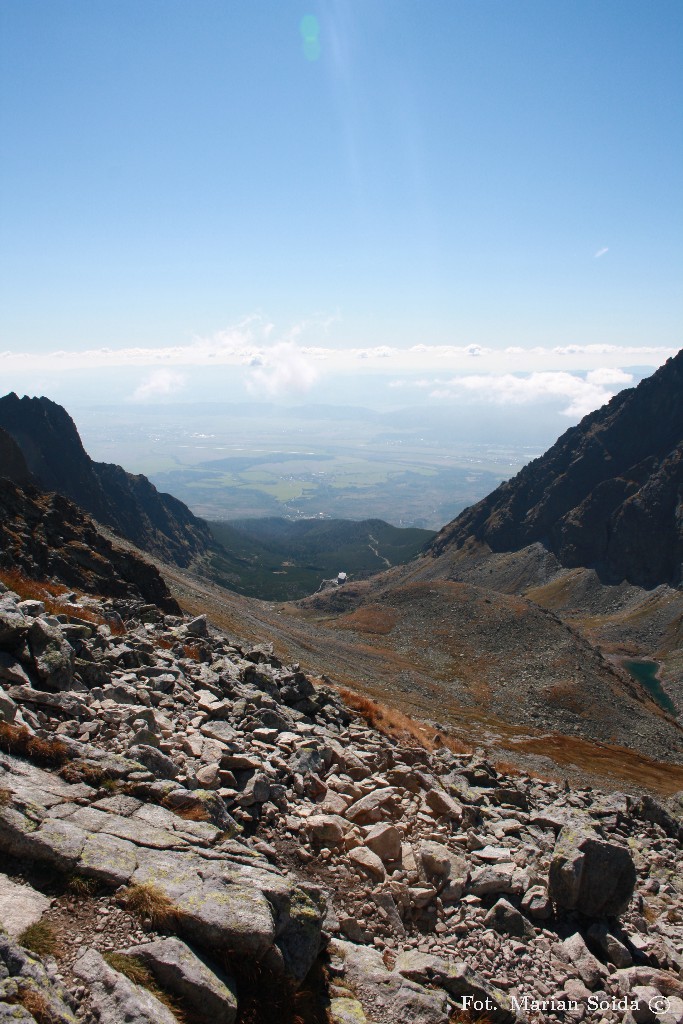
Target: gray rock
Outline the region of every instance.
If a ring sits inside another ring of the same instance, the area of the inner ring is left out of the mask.
[[[609,931],[604,922],[596,922],[588,929],[587,936],[590,943],[597,948],[606,960],[621,969],[630,967],[634,961],[627,947]]]
[[[76,960],[72,969],[74,974],[88,985],[92,1003],[101,1024],[120,1024],[124,1021],[128,1024],[177,1024],[175,1016],[155,997],[149,991],[133,983],[122,974],[110,967],[99,953],[93,949],[89,949]]]
[[[156,748],[146,744],[132,746],[128,751],[129,756],[147,768],[159,779],[173,779],[178,775],[180,770],[173,760]]]
[[[571,824],[562,829],[554,849],[550,867],[548,893],[553,902],[563,909],[579,911],[590,917],[616,916],[624,912],[632,897],[636,881],[636,871],[630,852],[623,847],[603,841],[593,831],[586,831],[579,826]]]
[[[514,907],[504,898],[500,898],[488,912],[484,920],[485,924],[501,933],[523,938],[533,939],[535,935],[535,930],[529,921]]]
[[[32,625],[32,621],[23,615],[17,608],[15,602],[7,595],[0,603],[0,644],[7,649],[13,650],[22,640]]]
[[[521,902],[521,909],[526,915],[538,920],[547,920],[552,914],[552,904],[548,896],[547,891],[544,886],[538,885],[530,888],[525,892]]]
[[[51,1024],[76,1024],[76,1019],[69,1006],[68,994],[57,978],[52,977],[39,957],[20,946],[8,935],[0,931],[0,1021],[5,1022],[35,1024],[34,1018],[31,1014],[25,1015],[22,1007],[9,1004],[8,1000],[16,996],[18,987],[30,989],[40,995],[45,1002],[45,1020],[49,1020]]]
[[[465,859],[455,854],[444,845],[433,841],[422,841],[417,848],[415,855],[422,879],[437,886],[443,900],[448,902],[460,899],[465,888],[468,874],[468,867]]]
[[[396,961],[395,970],[402,975],[422,984],[436,985],[444,989],[459,1002],[463,1010],[468,1008],[462,1003],[467,997],[484,1002],[487,1006],[486,1015],[496,1024],[513,1024],[518,1019],[506,994],[462,962],[452,963],[430,954],[416,951],[400,953]]]
[[[204,638],[208,637],[207,618],[205,614],[202,614],[193,619],[185,625],[185,631],[188,635],[193,637]]]
[[[10,723],[12,723],[15,719],[17,711],[17,706],[13,699],[8,696],[4,689],[0,686],[0,719]]]
[[[164,990],[181,997],[191,1011],[208,1024],[233,1024],[237,1011],[237,1000],[234,981],[216,967],[209,968],[205,960],[197,954],[180,939],[174,937],[159,940],[125,950],[126,955],[133,956],[142,962],[151,972]]]
[[[397,970],[389,972],[384,963],[380,951],[372,947],[358,946],[342,940],[333,939],[329,948],[333,958],[331,969],[332,973],[340,973],[348,983],[363,1006],[374,1007],[378,999],[381,1000],[383,1020],[413,1024],[446,1024],[448,1018],[446,994],[425,989]],[[374,1013],[369,1008],[370,1019],[374,1019]]]
[[[602,980],[607,975],[607,970],[588,949],[581,935],[578,932],[568,938],[556,948],[559,956],[567,963],[573,965],[581,979],[592,992],[601,984]]]
[[[38,678],[52,688],[59,690],[67,690],[72,687],[73,681],[75,652],[63,635],[59,627],[51,625],[41,618],[32,620],[28,635],[29,646]]]
[[[474,895],[481,896],[493,893],[502,893],[507,894],[514,893],[516,889],[514,876],[515,872],[515,865],[509,864],[484,865],[472,872],[468,886],[468,891]]]
[[[0,872],[0,926],[11,936],[15,938],[31,925],[37,923],[45,912],[51,905],[51,901],[28,885],[19,885]]]
[[[4,651],[0,651],[0,679],[12,685],[31,686],[31,681],[20,661],[11,655]]]

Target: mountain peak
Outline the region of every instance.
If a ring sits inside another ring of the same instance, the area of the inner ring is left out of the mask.
[[[459,548],[470,538],[486,543],[495,551],[512,551],[538,541],[555,554],[563,565],[593,567],[606,582],[626,581],[649,588],[662,583],[680,584],[683,552],[683,523],[680,512],[683,487],[683,350],[636,387],[627,389],[564,433],[545,455],[529,463],[516,475],[445,527],[430,545],[430,553],[437,558],[452,546]]]

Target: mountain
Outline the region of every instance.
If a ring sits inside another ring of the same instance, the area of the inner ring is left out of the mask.
[[[118,546],[102,535],[90,518],[68,499],[56,492],[43,493],[29,483],[21,485],[7,478],[4,439],[7,435],[0,431],[0,567],[18,571],[29,578],[56,581],[91,594],[153,603],[172,614],[180,611],[158,570],[143,559],[138,553]]]
[[[548,451],[442,529],[430,546],[430,556],[437,558],[472,541],[486,543],[494,552],[515,551],[537,542],[554,554],[562,566],[594,568],[604,582],[617,583],[622,580],[650,589],[660,584],[680,585],[683,554],[683,350],[635,388],[626,390],[563,434]]]
[[[130,474],[117,465],[95,462],[86,454],[75,424],[64,408],[46,398],[19,397],[12,392],[0,399],[0,426],[16,442],[37,485],[45,491],[56,491],[69,498],[98,521],[151,554],[181,566],[187,566],[215,546],[207,524],[193,515],[185,505],[170,495],[158,492],[145,476]]]

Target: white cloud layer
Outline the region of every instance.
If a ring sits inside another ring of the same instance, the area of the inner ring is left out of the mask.
[[[573,419],[578,419],[600,407],[608,401],[620,390],[634,383],[632,375],[619,370],[608,368],[601,368],[588,372],[584,377],[565,372],[536,372],[524,377],[511,374],[468,375],[446,380],[433,380],[431,397],[438,399],[457,399],[469,395],[499,404],[514,405],[526,405],[550,399],[556,399],[569,402],[560,412]]]
[[[143,403],[155,398],[168,397],[181,391],[185,385],[185,376],[179,372],[165,369],[152,372],[134,391],[130,400],[137,403]]]
[[[675,354],[677,349],[661,346],[624,346],[609,344],[580,344],[560,346],[532,346],[488,347],[476,344],[458,345],[434,345],[424,342],[408,347],[385,345],[350,347],[342,345],[305,345],[300,340],[302,333],[310,334],[317,328],[323,336],[330,321],[296,325],[276,339],[273,324],[251,316],[235,326],[208,337],[199,337],[181,346],[100,348],[49,352],[0,352],[0,374],[15,371],[47,372],[122,367],[145,367],[260,366],[271,369],[265,377],[279,387],[277,366],[292,365],[291,376],[282,369],[283,382],[310,379],[313,372],[351,373],[392,370],[400,373],[423,374],[431,372],[469,372],[476,367],[477,372],[518,373],[561,371],[567,372],[641,365],[656,367]],[[296,352],[309,368],[305,372],[302,365],[294,366]]]

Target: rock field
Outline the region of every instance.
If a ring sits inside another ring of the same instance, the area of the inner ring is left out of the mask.
[[[165,614],[153,605],[67,594],[56,614],[38,600],[23,600],[0,584],[0,926],[0,1022],[111,1024],[233,1024],[318,1024],[446,1024],[450,1021],[564,1021],[683,1022],[683,793],[664,804],[648,796],[571,789],[564,784],[498,770],[477,754],[455,754],[443,744],[431,751],[386,736],[349,710],[333,688],[276,659],[268,645],[247,647],[198,618]]]

